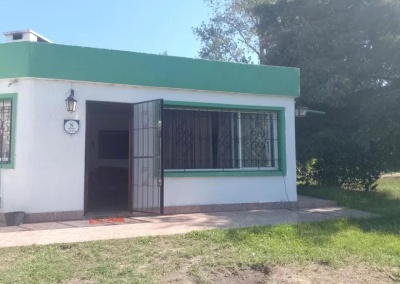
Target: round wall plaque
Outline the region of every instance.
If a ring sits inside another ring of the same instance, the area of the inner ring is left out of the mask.
[[[67,133],[71,135],[76,134],[79,130],[79,120],[64,120],[64,129]]]

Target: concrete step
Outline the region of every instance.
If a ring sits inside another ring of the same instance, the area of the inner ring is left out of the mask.
[[[298,195],[298,200],[297,204],[299,209],[308,208],[318,208],[329,207],[333,207],[337,206],[337,202],[336,201],[320,199],[306,196]]]

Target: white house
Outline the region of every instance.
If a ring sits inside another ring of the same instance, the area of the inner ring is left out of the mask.
[[[294,99],[299,96],[299,70],[294,68],[239,64],[55,44],[31,30],[6,33],[6,42],[0,45],[0,198],[0,215],[13,211],[24,211],[28,222],[80,219],[89,212],[116,214],[140,212],[162,214],[267,208],[282,208],[297,200],[295,158]],[[66,101],[68,97],[77,100],[75,111],[67,112]]]

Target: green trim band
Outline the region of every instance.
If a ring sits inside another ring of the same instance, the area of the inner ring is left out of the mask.
[[[287,161],[286,154],[286,124],[285,113],[285,109],[278,111],[278,146],[278,152],[280,164],[279,166],[280,170],[282,170],[284,176],[288,175],[287,174],[287,166],[286,159]]]
[[[237,105],[229,104],[207,103],[198,102],[176,101],[172,101],[164,100],[164,106],[169,107],[177,107],[188,108],[193,107],[193,108],[216,109],[221,109],[244,110],[248,110],[271,111],[283,111],[285,107],[277,107],[263,106],[257,105],[259,106],[249,105]]]
[[[281,171],[272,170],[268,171],[164,171],[164,177],[241,177],[262,176],[284,176],[284,173]]]
[[[102,49],[33,42],[14,42],[10,43],[0,44],[0,78],[10,78],[27,77],[96,82],[155,87],[213,91],[296,97],[300,96],[300,69],[294,68],[259,65],[242,64],[195,59]]]
[[[0,163],[0,168],[5,169],[13,169],[15,165],[15,148],[16,132],[16,128],[17,106],[17,94],[15,93],[7,93],[3,94],[0,94],[0,101],[10,101],[12,102],[12,106],[11,127],[11,138],[10,145],[11,149],[10,154],[10,162],[6,163]]]
[[[225,171],[176,171],[168,170],[164,171],[164,176],[169,177],[180,177],[203,176],[287,176],[286,149],[286,132],[285,107],[256,106],[223,104],[195,102],[173,101],[164,100],[164,107],[187,108],[214,109],[248,110],[270,111],[274,111],[278,113],[278,142],[279,140],[278,149],[278,153],[280,162],[278,171],[274,170],[250,171],[251,170]]]

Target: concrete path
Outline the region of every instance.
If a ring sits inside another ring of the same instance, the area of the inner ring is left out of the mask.
[[[264,210],[188,214],[148,217],[133,217],[125,218],[125,222],[118,223],[90,225],[88,220],[73,221],[30,224],[22,224],[21,226],[9,227],[0,227],[0,247],[25,246],[34,244],[38,245],[58,243],[68,243],[128,238],[144,236],[168,235],[185,233],[197,230],[205,230],[219,228],[226,228],[245,227],[257,225],[269,225],[283,223],[313,222],[343,217],[367,218],[372,216],[371,213],[350,209],[338,207],[331,207],[327,208],[321,208],[294,210]]]
[[[388,173],[381,176],[383,178],[399,177],[400,177],[400,172],[391,172],[393,173]]]

